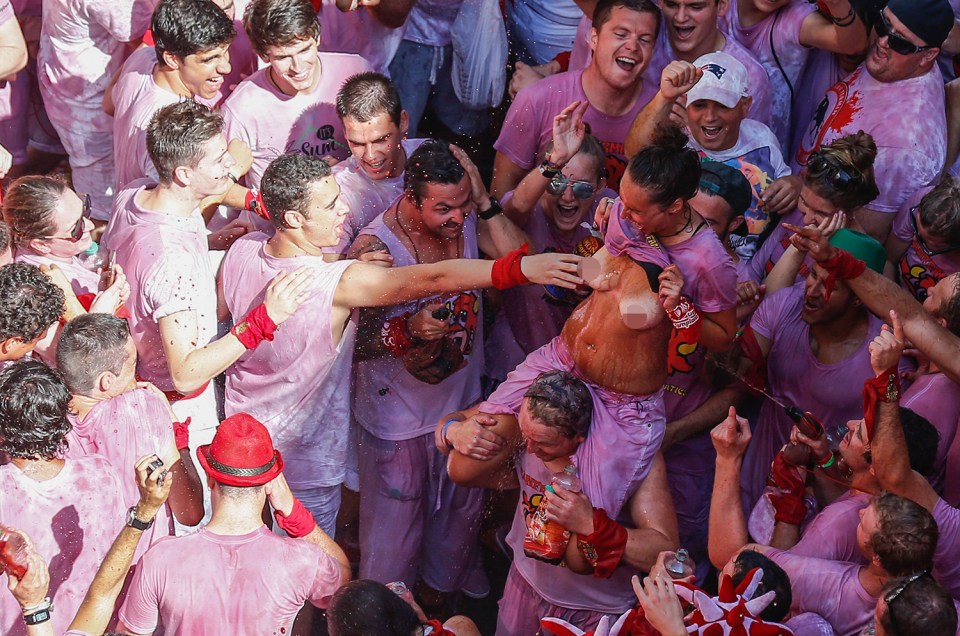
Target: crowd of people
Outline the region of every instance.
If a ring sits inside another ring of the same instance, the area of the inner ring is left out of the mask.
[[[276,634],[349,636],[496,635],[951,636],[960,632],[960,217],[960,2],[937,0],[0,0],[0,557],[0,634]],[[480,624],[455,612],[462,599],[492,596],[500,609]],[[479,77],[504,80],[504,103],[482,105],[469,91]],[[509,43],[509,70],[478,63],[495,47],[502,28]],[[505,583],[490,574],[492,551],[511,562]]]

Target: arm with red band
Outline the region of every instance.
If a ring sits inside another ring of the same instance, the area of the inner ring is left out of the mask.
[[[269,221],[271,220],[268,212],[263,202],[262,196],[259,191],[250,189],[247,192],[245,199],[245,209],[255,213],[259,216]]]
[[[305,507],[299,499],[294,498],[294,504],[292,510],[288,515],[284,515],[278,510],[274,510],[274,516],[278,526],[282,529],[292,538],[303,538],[310,534],[318,526],[312,514]]]
[[[184,450],[189,448],[189,428],[192,418],[188,417],[183,422],[173,422],[173,431],[177,450]]]
[[[230,332],[248,349],[253,349],[262,341],[273,341],[277,326],[268,314],[265,304],[261,304],[250,312],[244,320],[233,327]]]
[[[594,531],[585,537],[577,536],[577,547],[593,568],[595,578],[609,578],[614,572],[626,551],[628,535],[626,528],[610,518],[602,508],[593,508],[593,521]]]
[[[677,307],[667,313],[675,329],[686,334],[684,340],[692,343],[698,341],[702,328],[702,322],[701,318],[692,302],[686,296],[681,296]]]
[[[800,525],[806,515],[806,506],[804,498],[805,490],[805,481],[799,468],[790,464],[785,457],[784,451],[782,449],[775,457],[768,480],[768,484],[775,487],[778,492],[770,493],[769,498],[774,507],[776,521],[796,525]]]
[[[491,273],[492,283],[494,287],[501,290],[529,283],[529,281],[522,271],[521,266],[522,258],[529,253],[529,245],[525,242],[521,247],[497,259],[493,263],[493,268]]]
[[[866,263],[856,258],[848,251],[841,249],[837,249],[835,255],[829,259],[818,263],[821,267],[827,271],[829,275],[824,282],[824,299],[828,300],[831,293],[834,287],[836,280],[849,280],[859,277],[866,269]]]
[[[878,402],[897,403],[900,399],[900,384],[899,371],[897,367],[892,367],[875,378],[865,381],[863,389],[863,406],[864,422],[868,441],[872,441],[875,425]]]

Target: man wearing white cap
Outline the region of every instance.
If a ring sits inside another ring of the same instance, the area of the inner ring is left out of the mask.
[[[725,52],[715,52],[701,56],[692,64],[678,60],[670,63],[662,72],[659,92],[635,119],[626,143],[627,154],[632,154],[650,143],[657,128],[669,118],[675,102],[679,100],[686,105],[687,127],[691,135],[690,146],[705,159],[725,163],[740,170],[752,185],[753,199],[745,214],[747,233],[732,245],[742,259],[751,257],[758,246],[758,239],[771,220],[771,215],[784,214],[794,209],[800,188],[790,177],[790,171],[781,154],[777,138],[765,124],[747,117],[751,107],[747,69],[735,58]]]

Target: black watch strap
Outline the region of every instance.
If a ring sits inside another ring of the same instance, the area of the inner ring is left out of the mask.
[[[143,521],[136,516],[136,506],[133,506],[128,510],[127,521],[126,525],[138,530],[145,531],[151,528],[155,520]]]
[[[483,220],[489,220],[495,216],[503,212],[503,207],[496,197],[490,196],[490,207],[486,210],[478,211],[479,218]]]

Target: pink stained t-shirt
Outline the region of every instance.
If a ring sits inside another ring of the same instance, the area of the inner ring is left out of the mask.
[[[111,223],[102,241],[107,248],[116,251],[117,263],[122,266],[130,286],[130,297],[126,304],[131,314],[128,320],[138,353],[137,375],[165,391],[174,389],[159,331],[159,319],[181,311],[195,311],[198,330],[197,347],[203,347],[217,337],[217,298],[215,276],[210,260],[203,218],[198,210],[189,218],[178,217],[142,208],[136,200],[150,184],[147,179],[134,182],[117,196]]]
[[[868,314],[868,326],[862,345],[845,359],[835,364],[824,364],[815,357],[811,349],[809,333],[811,328],[801,317],[804,300],[804,282],[778,291],[763,300],[753,317],[751,324],[756,334],[769,340],[771,344],[767,357],[768,377],[768,392],[783,402],[810,411],[821,420],[830,434],[847,421],[861,419],[863,406],[862,393],[863,382],[875,375],[870,365],[868,347],[873,338],[880,333],[882,321],[872,314]],[[768,400],[764,400],[757,421],[753,427],[754,435],[745,455],[741,481],[744,498],[751,508],[762,492],[775,455],[786,441],[793,424],[781,407]]]
[[[821,510],[816,516],[804,529],[799,541],[788,552],[795,555],[867,565],[867,562],[857,544],[857,528],[860,522],[860,511],[870,503],[871,495],[852,490],[848,490],[830,504]]]
[[[92,581],[116,536],[124,524],[126,509],[116,469],[103,457],[92,455],[66,461],[59,474],[49,480],[38,482],[25,476],[21,470],[12,464],[0,466],[0,516],[4,524],[21,530],[31,538],[38,553],[48,565],[50,573],[49,595],[53,601],[52,625],[56,634],[65,631],[83,600]],[[8,636],[19,636],[27,634],[20,607],[11,594],[2,594],[0,598],[0,632]],[[0,574],[0,585],[7,586],[6,576]]]
[[[960,419],[960,386],[942,373],[932,373],[919,376],[902,395],[901,407],[910,409],[930,422],[936,429],[940,437],[930,479],[932,485],[940,492],[945,479],[947,455],[956,435],[958,423]]]
[[[126,599],[118,613],[124,624],[134,633],[153,633],[161,619],[165,634],[172,636],[217,636],[228,633],[241,634],[276,634],[289,633],[296,615],[306,600],[318,607],[325,608],[340,583],[340,568],[335,559],[310,542],[277,536],[263,526],[250,533],[236,536],[214,534],[205,528],[191,535],[161,540],[146,553],[136,569]]]
[[[451,311],[447,335],[462,352],[465,365],[436,384],[427,384],[406,371],[403,359],[391,355],[358,362],[355,366],[355,383],[353,413],[358,423],[371,434],[381,439],[398,441],[413,439],[433,431],[438,420],[445,415],[475,403],[481,399],[480,375],[483,368],[483,335],[481,294],[478,289],[430,297],[389,307],[386,319],[407,313],[415,313],[427,305],[439,303]],[[394,259],[394,267],[417,264],[415,258],[380,216],[360,233],[374,235],[385,243]],[[465,220],[463,228],[463,258],[479,258],[476,236],[478,219],[473,214]],[[384,214],[394,214],[397,208],[393,207]]]
[[[27,71],[21,71],[13,77],[0,82],[0,143],[13,157],[13,165],[23,164],[27,159],[28,130],[27,123],[30,104],[30,94],[32,89],[30,75]],[[3,0],[0,4],[0,27],[17,19],[13,5],[7,0]]]
[[[56,265],[65,275],[76,295],[93,294],[99,293],[100,275],[84,267],[77,257],[72,257],[69,262],[51,258],[32,251],[28,248],[22,247],[15,252],[14,261],[34,265],[38,267],[43,266]]]
[[[792,99],[790,85],[795,93],[800,75],[809,53],[810,49],[800,43],[800,31],[803,23],[809,14],[816,10],[815,6],[802,0],[794,0],[789,4],[768,15],[759,22],[748,27],[741,24],[738,9],[738,2],[748,2],[752,0],[732,0],[726,14],[719,18],[720,27],[727,37],[734,39],[751,52],[767,72],[772,93],[772,111],[775,115],[772,128],[781,143],[781,148],[786,148],[790,140],[789,128]]]
[[[582,71],[571,71],[546,78],[531,85],[519,92],[509,109],[499,137],[494,145],[495,149],[523,170],[531,170],[536,164],[545,147],[552,139],[553,118],[574,100],[589,101],[582,87]],[[625,155],[624,144],[634,119],[658,91],[658,82],[645,80],[633,108],[622,115],[614,117],[603,114],[590,103],[584,114],[584,121],[590,124],[591,132],[602,144],[607,155],[606,167],[608,172],[607,183],[611,189],[618,190],[620,181],[626,169],[627,159]]]
[[[332,168],[334,177],[341,189],[340,198],[348,206],[349,211],[342,221],[342,232],[337,246],[323,249],[325,253],[345,254],[362,229],[389,208],[403,193],[403,183],[404,175],[402,171],[396,176],[377,180],[371,179],[363,169],[355,156],[352,155]],[[404,153],[408,158],[426,139],[406,139],[401,142]]]
[[[332,325],[333,298],[342,275],[354,261],[324,262],[323,257],[307,256],[276,258],[266,253],[266,235],[257,233],[240,238],[229,250],[221,268],[220,279],[225,300],[235,323],[262,302],[267,284],[280,273],[307,266],[316,276],[309,296],[277,332],[272,342],[265,342],[241,356],[226,372],[225,411],[228,416],[240,412],[249,413],[267,426],[276,449],[281,450],[285,463],[284,473],[288,483],[297,488],[334,486],[344,481],[348,456],[350,412],[350,376],[356,328],[354,320],[342,325]]]
[[[786,571],[790,581],[793,601],[790,608],[794,612],[813,612],[820,615],[830,623],[838,636],[858,636],[873,618],[877,599],[869,595],[859,580],[858,575],[861,566],[854,563],[845,563],[795,555],[775,549],[766,549],[764,554]]]
[[[960,595],[960,510],[949,505],[942,498],[937,501],[932,513],[939,530],[939,536],[933,560],[934,564],[933,575],[955,599]]]
[[[259,188],[260,180],[266,168],[272,160],[283,154],[295,152],[318,157],[331,156],[341,161],[350,155],[345,141],[342,124],[337,115],[335,105],[336,96],[344,81],[355,74],[372,70],[368,62],[357,55],[334,53],[319,53],[321,78],[311,93],[289,96],[280,91],[271,78],[270,67],[259,70],[240,84],[222,106],[228,140],[239,139],[249,146],[253,154],[253,164],[244,181],[248,187]],[[273,229],[269,222],[255,215],[242,213],[240,217],[249,219],[261,230],[272,235]]]
[[[543,598],[552,604],[569,609],[594,611],[618,615],[629,609],[637,602],[629,582],[636,570],[622,562],[608,579],[576,574],[566,567],[551,564],[526,556],[523,549],[523,542],[529,520],[549,495],[544,489],[550,484],[553,474],[540,459],[521,448],[515,457],[517,475],[520,485],[521,495],[506,542],[513,549],[513,561],[518,573]],[[601,494],[604,488],[585,472],[580,475],[584,493],[595,507],[604,508]],[[572,457],[573,464],[579,467],[584,461],[598,461],[597,457],[584,457],[578,449]],[[607,471],[598,471],[601,479],[628,479],[633,476],[612,474]],[[635,527],[628,515],[622,515],[618,520],[629,528]]]
[[[147,151],[146,132],[154,113],[162,107],[182,101],[180,96],[158,86],[152,75],[157,62],[156,50],[151,46],[136,51],[128,58],[113,89],[113,99],[115,107],[114,124],[114,144],[116,187],[118,192],[135,180],[147,177],[154,181],[158,181],[156,169]]]
[[[135,463],[143,456],[152,454],[167,455],[175,449],[170,409],[165,399],[146,389],[135,389],[99,403],[81,420],[72,419],[72,433],[87,454],[96,454],[105,457],[115,469],[121,480],[124,502],[127,507],[136,505],[140,498],[139,490],[133,477]],[[158,512],[152,528],[146,531],[136,550],[133,561],[137,562],[144,552],[160,538],[172,534],[172,526],[169,505],[165,504]],[[76,456],[71,444],[71,458]]]
[[[388,67],[403,37],[404,27],[390,28],[381,24],[367,11],[362,9],[348,12],[344,12],[337,8],[334,0],[323,0],[318,16],[323,27],[323,36],[320,43],[320,50],[326,52],[353,53],[365,58],[376,71],[388,75]]]
[[[880,194],[868,207],[879,212],[896,213],[909,196],[922,187],[933,183],[944,164],[946,155],[946,119],[944,109],[939,107],[945,100],[942,77],[936,67],[916,78],[887,83],[881,82],[871,76],[865,65],[861,64],[853,73],[833,86],[823,99],[800,142],[793,167],[805,166],[814,151],[841,137],[863,131],[872,135],[878,151],[874,166],[875,175]],[[891,113],[924,113],[923,117],[896,117],[895,121],[891,119]]]
[[[105,132],[112,130],[113,120],[102,110],[102,99],[107,85],[122,65],[128,50],[126,43],[140,38],[149,26],[157,0],[44,0],[44,12],[38,57],[38,76],[46,109],[52,120],[77,129]]]

